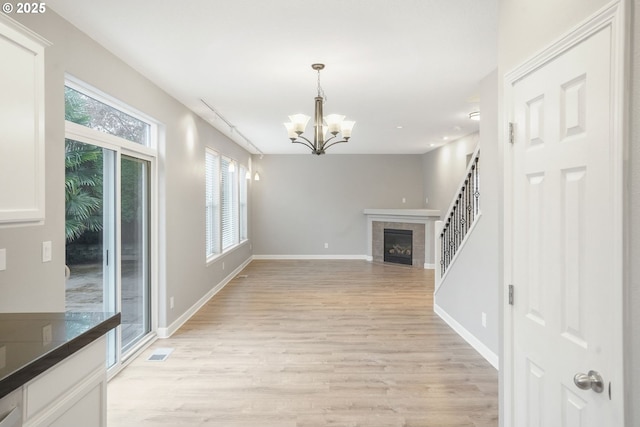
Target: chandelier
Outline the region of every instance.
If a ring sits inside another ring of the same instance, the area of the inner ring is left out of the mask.
[[[314,134],[312,142],[302,135],[304,132],[310,117],[303,114],[296,114],[288,117],[292,121],[284,124],[287,130],[292,143],[300,143],[310,148],[313,154],[319,155],[324,154],[326,149],[333,145],[346,142],[350,139],[354,121],[344,121],[345,116],[336,114],[331,114],[323,117],[323,107],[325,95],[320,84],[320,71],[326,66],[323,64],[312,64],[312,69],[316,70],[318,74],[318,93],[315,99]],[[334,141],[340,132],[343,139]],[[327,131],[332,135],[325,140]]]

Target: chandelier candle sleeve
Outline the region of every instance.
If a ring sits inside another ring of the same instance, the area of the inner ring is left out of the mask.
[[[313,142],[302,135],[305,130],[310,117],[303,114],[297,114],[289,116],[290,122],[284,124],[287,130],[288,136],[292,143],[297,143],[302,144],[311,149],[312,153],[318,155],[325,154],[326,149],[335,144],[348,142],[351,136],[352,131],[355,121],[344,121],[345,116],[337,114],[331,114],[323,117],[323,108],[325,100],[324,93],[320,85],[320,70],[324,69],[324,64],[312,64],[312,68],[318,72],[318,91],[315,99],[314,130]],[[331,141],[340,133],[342,134],[342,140]],[[327,132],[332,135],[327,139]]]

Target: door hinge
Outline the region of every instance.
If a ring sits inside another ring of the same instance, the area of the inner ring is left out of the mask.
[[[508,299],[509,305],[514,305],[514,285],[510,284],[508,287]]]
[[[509,142],[510,144],[514,144],[515,142],[515,125],[513,122],[509,122]]]

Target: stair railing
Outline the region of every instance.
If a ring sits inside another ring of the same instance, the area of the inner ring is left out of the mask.
[[[467,235],[472,229],[480,214],[480,197],[479,148],[477,148],[472,157],[458,191],[442,221],[436,222],[436,256],[440,259],[436,259],[436,266],[439,270],[435,276],[438,283],[445,275],[455,258]]]

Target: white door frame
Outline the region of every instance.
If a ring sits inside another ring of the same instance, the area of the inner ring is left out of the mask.
[[[513,325],[513,312],[509,304],[508,285],[512,283],[513,272],[512,265],[512,231],[513,221],[511,193],[512,189],[513,163],[509,146],[510,135],[509,123],[513,121],[513,86],[520,80],[604,28],[609,27],[611,32],[611,67],[612,85],[611,91],[612,157],[612,170],[617,171],[615,178],[613,199],[615,203],[611,207],[611,223],[602,226],[608,227],[614,235],[620,236],[620,244],[616,246],[614,257],[617,264],[614,273],[613,296],[619,307],[614,313],[605,313],[615,317],[615,322],[620,326],[611,332],[614,340],[619,346],[614,363],[623,367],[623,293],[624,281],[623,268],[627,263],[623,242],[624,218],[624,160],[627,144],[626,125],[627,105],[625,92],[626,80],[625,70],[628,30],[626,0],[616,0],[611,3],[577,26],[544,50],[505,75],[503,89],[503,155],[504,227],[503,258],[504,262],[503,315],[502,381],[501,426],[513,427],[514,403],[517,398],[514,394]],[[624,390],[622,371],[611,379],[613,393],[623,397]]]

